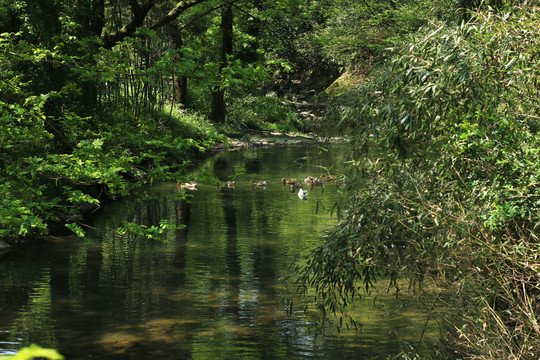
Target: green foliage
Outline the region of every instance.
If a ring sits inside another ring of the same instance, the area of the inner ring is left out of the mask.
[[[369,1],[355,2],[335,1],[329,10],[333,14],[318,30],[313,33],[313,40],[319,43],[324,54],[344,67],[364,66],[374,56],[390,43],[399,42],[403,37],[419,28],[427,21],[426,17],[429,13],[429,8],[433,6],[432,2],[427,3],[415,1],[402,1],[398,3],[391,1]]]
[[[64,226],[70,230],[76,235],[80,238],[84,238],[86,234],[85,233],[81,226],[75,223],[69,223]]]
[[[299,284],[306,293],[314,286],[317,306],[322,310],[344,315],[352,298],[369,289],[374,279],[389,279],[391,287],[399,291],[396,278],[409,278],[413,288],[432,277],[452,295],[440,297],[453,312],[441,315],[449,325],[447,336],[463,356],[487,359],[515,358],[534,359],[539,355],[540,337],[536,320],[540,314],[536,304],[540,298],[537,283],[539,263],[536,229],[540,223],[537,156],[540,143],[538,136],[538,76],[540,72],[536,49],[540,40],[537,29],[538,11],[524,6],[508,13],[478,12],[470,22],[457,25],[435,22],[422,30],[408,43],[393,49],[388,61],[342,103],[348,122],[356,122],[359,132],[357,161],[351,164],[348,179],[349,205],[340,224],[310,256],[300,275]]]
[[[295,132],[303,130],[304,126],[298,116],[292,109],[281,102],[278,98],[266,96],[258,96],[248,95],[244,97],[235,99],[229,108],[229,112],[227,120],[227,124],[233,132],[237,129],[241,131],[243,129],[268,130],[277,130],[282,131]]]
[[[142,225],[131,222],[124,221],[122,226],[116,229],[116,234],[122,236],[131,236],[147,238],[147,239],[163,241],[163,234],[169,231],[182,229],[185,228],[185,225],[179,226],[172,224],[167,220],[161,220],[158,226],[154,225],[150,226]]]
[[[515,19],[513,14],[505,14],[496,20],[489,15],[479,14],[474,24],[447,29],[442,25],[434,25],[425,38],[418,40],[407,49],[406,55],[394,58],[376,96],[369,94],[370,102],[364,102],[360,115],[374,117],[378,123],[390,125],[386,136],[397,151],[414,153],[414,142],[422,143],[456,156],[446,158],[460,176],[466,177],[466,183],[471,190],[485,189],[480,196],[487,212],[483,215],[492,231],[506,223],[509,218],[532,219],[538,206],[535,200],[535,186],[538,170],[534,164],[537,139],[534,129],[537,119],[536,91],[538,66],[532,44],[538,42],[534,22],[534,16]]]
[[[183,170],[191,153],[204,151],[219,139],[223,140],[204,117],[194,114],[188,114],[171,105],[168,109],[142,106],[140,100],[126,99],[136,108],[126,106],[123,95],[108,85],[104,87],[109,93],[102,92],[98,94],[109,109],[107,113],[100,110],[99,104],[89,113],[75,101],[88,82],[115,84],[115,73],[125,71],[126,61],[97,62],[94,66],[78,66],[79,57],[62,53],[63,44],[57,44],[54,52],[18,40],[19,34],[3,34],[0,38],[2,64],[0,82],[0,142],[1,176],[0,199],[1,204],[0,237],[8,239],[46,233],[51,222],[68,222],[67,227],[80,236],[84,236],[80,223],[80,214],[96,210],[104,196],[113,198],[129,194],[132,189],[147,181],[164,180],[173,172]],[[23,80],[39,74],[26,74],[29,64],[36,67],[45,66],[53,61],[62,63],[64,75],[70,70],[83,82],[66,81],[58,91],[44,85],[37,86]],[[149,74],[169,71],[159,62],[149,71],[133,74],[147,83],[151,81]],[[33,92],[45,90],[38,95]],[[105,54],[97,54],[98,59]]]
[[[65,358],[55,350],[42,348],[36,345],[31,345],[30,347],[24,348],[20,350],[17,354],[10,356],[0,356],[0,359],[5,360],[31,360],[36,358],[40,358],[52,360],[62,360]]]
[[[57,220],[54,210],[57,204],[55,199],[43,201],[41,198],[43,187],[37,188],[31,188],[28,190],[22,190],[27,188],[20,188],[21,184],[10,181],[5,181],[0,192],[1,199],[0,222],[0,237],[5,238],[11,238],[28,235],[34,232],[39,232],[46,233],[47,229],[47,222]],[[18,180],[23,180],[28,184],[27,178],[19,178]],[[6,178],[0,178],[1,181]]]
[[[316,291],[316,304],[319,310],[341,316],[347,316],[347,308],[352,300],[371,290],[372,285],[378,280],[389,279],[389,288],[400,291],[397,280],[403,277],[410,278],[412,287],[420,285],[428,268],[436,269],[438,262],[454,250],[454,246],[446,237],[461,230],[452,228],[442,209],[449,210],[445,197],[453,190],[453,183],[445,183],[445,190],[435,194],[428,193],[428,189],[433,189],[439,182],[433,173],[426,173],[428,163],[416,159],[394,164],[391,158],[384,160],[380,158],[374,161],[366,159],[350,163],[347,179],[348,205],[339,225],[325,236],[325,241],[308,255],[306,267],[300,271],[299,283],[306,294],[312,286]]]

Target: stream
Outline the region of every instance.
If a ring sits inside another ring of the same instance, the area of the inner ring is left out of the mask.
[[[302,180],[308,176],[340,175],[344,164],[351,156],[351,145],[303,146],[258,148],[218,153],[203,162],[185,181],[198,179],[197,190],[189,192],[186,200],[180,198],[175,183],[163,183],[145,187],[135,196],[108,204],[89,224],[96,229],[89,231],[85,239],[68,236],[52,236],[36,239],[23,249],[15,249],[0,260],[0,355],[12,354],[22,347],[33,344],[56,349],[68,359],[385,359],[400,352],[404,341],[415,344],[422,338],[425,349],[438,338],[438,327],[427,319],[426,310],[409,294],[396,295],[386,292],[387,283],[383,282],[369,295],[356,302],[352,309],[361,327],[357,330],[344,328],[338,332],[335,323],[317,325],[304,311],[304,299],[298,297],[289,280],[294,274],[291,265],[297,255],[314,247],[321,241],[320,234],[338,223],[340,188],[334,181],[310,188],[307,200],[302,200],[281,178]],[[165,232],[161,241],[130,235],[119,236],[114,231],[126,221],[148,226],[158,225],[163,219],[184,228]],[[215,177],[225,181],[235,178],[234,186],[219,188],[208,179]],[[251,181],[269,181],[268,186],[252,186]]]

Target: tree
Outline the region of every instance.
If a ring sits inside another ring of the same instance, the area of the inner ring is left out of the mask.
[[[233,53],[233,17],[232,4],[227,2],[222,9],[221,18],[221,23],[220,27],[222,35],[221,51],[220,72],[228,65],[228,59]],[[226,116],[225,89],[222,84],[217,84],[212,90],[212,104],[210,116],[210,120],[214,123],[224,123]]]
[[[186,74],[179,74],[175,71],[173,74],[173,93],[172,102],[176,105],[181,104],[185,106],[187,104],[188,80]],[[169,36],[169,45],[172,49],[177,50],[181,49],[183,44],[182,35],[181,31],[172,27],[170,27],[171,30]],[[173,60],[177,60],[177,56]]]
[[[155,8],[158,3],[163,4],[167,1],[149,0],[141,4],[136,0],[128,0],[131,11],[131,21],[125,24],[118,30],[105,34],[101,37],[103,42],[103,47],[109,49],[113,47],[117,42],[122,40],[129,36],[136,35],[138,28],[146,25],[149,29],[156,30],[170,23],[179,17],[183,12],[196,5],[210,0],[196,0],[176,2],[173,6],[168,7],[169,11],[150,24],[145,24],[145,22],[149,16],[151,10]]]

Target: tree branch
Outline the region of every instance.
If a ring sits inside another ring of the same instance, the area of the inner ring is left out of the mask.
[[[115,44],[125,38],[134,34],[137,28],[142,26],[149,12],[155,4],[155,0],[150,0],[142,6],[135,0],[129,0],[132,10],[133,18],[131,22],[119,30],[115,33],[103,36],[103,47],[108,49],[112,48]]]
[[[249,17],[254,19],[257,20],[262,20],[259,17],[254,15],[250,13],[246,10],[245,10],[239,6],[232,2],[230,2],[230,5],[235,8],[237,9]]]
[[[187,23],[183,25],[178,29],[181,31],[188,27],[195,22],[208,14],[221,8],[224,6],[225,6],[225,4],[221,4],[206,11],[196,17]]]
[[[156,0],[149,0],[141,6],[137,0],[129,0],[133,17],[132,21],[121,29],[114,33],[103,36],[103,47],[109,49],[113,47],[117,43],[127,37],[135,34],[138,27],[142,27],[149,12],[156,5]],[[177,19],[180,14],[193,6],[209,0],[190,0],[188,1],[180,1],[173,7],[171,11],[155,23],[149,28],[154,30],[164,26],[176,19]]]
[[[159,28],[171,22],[177,18],[180,14],[188,9],[193,6],[208,0],[192,0],[190,1],[182,1],[178,2],[176,6],[166,15],[153,25],[149,27],[154,30]]]

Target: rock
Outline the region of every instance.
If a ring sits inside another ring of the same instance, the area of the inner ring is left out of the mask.
[[[8,243],[3,240],[0,240],[0,258],[1,258],[11,250],[12,246]]]
[[[226,147],[224,144],[215,144],[213,151],[226,150],[235,150],[243,148],[256,147],[261,147],[282,146],[308,144],[327,143],[343,143],[349,141],[350,137],[346,136],[342,137],[321,137],[315,134],[292,134],[274,131],[270,132],[266,132],[246,134],[241,139],[230,139]]]
[[[0,240],[0,252],[10,249],[12,246],[10,244],[3,240]]]

